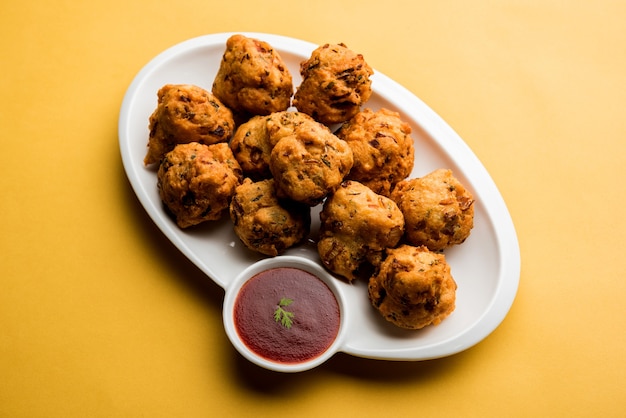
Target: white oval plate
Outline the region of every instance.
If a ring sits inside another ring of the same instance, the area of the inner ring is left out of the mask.
[[[412,177],[420,177],[438,168],[450,168],[475,197],[475,226],[466,242],[445,252],[458,288],[456,310],[439,325],[416,331],[403,330],[388,323],[372,308],[368,300],[366,282],[340,283],[345,297],[350,326],[341,351],[360,357],[394,360],[424,360],[452,355],[473,346],[485,338],[502,322],[512,305],[518,286],[520,270],[520,257],[517,237],[509,212],[495,184],[478,159],[464,142],[435,112],[409,91],[383,74],[377,72],[372,76],[374,94],[365,106],[375,110],[384,107],[399,112],[412,127],[416,153]],[[210,91],[224,51],[226,40],[234,33],[219,33],[194,38],[169,48],[150,61],[137,75],[129,87],[122,103],[119,121],[119,137],[122,160],[131,185],[148,214],[174,245],[215,282],[226,290],[240,272],[264,257],[247,250],[235,235],[229,219],[210,223],[188,230],[180,230],[163,210],[156,186],[156,169],[143,165],[148,143],[148,118],[156,107],[158,89],[168,83],[195,84]],[[247,36],[266,41],[278,51],[289,68],[296,87],[300,82],[299,65],[318,46],[307,42],[272,34],[242,33]],[[286,253],[319,261],[314,243],[308,242]],[[313,208],[312,238],[319,224],[318,208]]]

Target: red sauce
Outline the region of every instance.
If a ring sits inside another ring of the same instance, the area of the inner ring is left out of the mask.
[[[251,278],[241,289],[235,302],[234,314],[235,326],[241,339],[252,351],[269,360],[284,363],[296,363],[313,359],[327,350],[336,337],[339,329],[340,317],[338,303],[333,293],[325,283],[316,276],[301,269],[287,267],[271,269],[260,273]],[[293,313],[292,322],[289,327],[274,319],[281,299],[291,299],[291,303],[282,307],[285,311]]]

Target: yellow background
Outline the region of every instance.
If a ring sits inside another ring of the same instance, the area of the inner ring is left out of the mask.
[[[373,1],[369,0],[245,1],[4,1],[0,7],[0,300],[0,417],[90,417],[323,416],[513,416],[622,417],[626,415],[625,222],[626,91],[626,4],[622,1]],[[221,317],[222,290],[177,252],[147,217],[126,180],[119,154],[117,124],[122,97],[134,76],[155,54],[190,37],[225,31],[271,32],[317,43],[342,42],[364,54],[369,64],[407,87],[446,120],[472,148],[497,183],[515,222],[521,247],[522,271],[518,295],[507,318],[487,340],[456,356],[424,362],[384,362],[339,355],[313,371],[289,376],[260,370],[237,355],[224,334]]]

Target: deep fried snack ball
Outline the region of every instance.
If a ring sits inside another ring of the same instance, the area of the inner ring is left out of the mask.
[[[324,266],[331,271],[351,281],[359,277],[367,276],[378,263],[383,253],[387,248],[396,246],[402,237],[404,230],[404,221],[402,213],[394,202],[390,199],[374,192],[366,186],[354,181],[345,181],[336,191],[327,198],[320,213],[320,237],[318,243],[318,252]]]
[[[230,142],[230,147],[235,157],[239,163],[245,175],[251,177],[260,179],[269,177],[269,156],[273,146],[269,143],[269,139],[267,133],[267,116],[254,116],[246,122],[240,125],[235,132]]]
[[[325,126],[319,123],[307,125],[307,129],[298,129],[294,134],[286,136],[279,140],[272,150],[270,157],[270,170],[276,182],[279,196],[288,198],[312,206],[319,204],[325,197],[339,186],[352,167],[353,163],[352,151],[345,141],[339,139]]]
[[[212,87],[212,92],[235,112],[256,115],[266,115],[274,112],[286,110],[290,105],[293,92],[293,83],[291,74],[277,51],[272,48],[267,42],[237,34],[230,37],[226,43],[226,49]]]
[[[349,119],[359,111],[361,106],[370,98],[372,92],[370,76],[374,73],[371,68],[365,61],[362,54],[358,54],[351,50],[344,44],[326,44],[315,49],[308,60],[303,61],[300,66],[300,72],[303,79],[294,96],[293,104],[299,111],[309,114],[315,119],[326,124],[341,123]]]
[[[474,209],[474,199],[472,195],[453,175],[452,171],[448,169],[438,169],[423,177],[404,180],[398,183],[392,193],[391,197],[398,205],[405,217],[407,242],[416,246],[424,245],[433,251],[439,251],[454,245],[463,243],[469,235],[473,227]]]
[[[414,143],[411,135],[411,127],[400,119],[399,113],[385,109],[374,111],[370,109],[364,109],[342,125],[335,135],[346,141],[350,146],[354,155],[354,164],[347,178],[358,181],[368,186],[376,193],[389,196],[396,183],[408,177],[414,166]]]
[[[230,146],[245,175],[257,180],[271,177],[269,166],[271,152],[274,146],[282,137],[293,134],[305,124],[317,123],[309,116],[301,112],[279,111],[266,116],[255,116],[238,127],[230,142]]]
[[[208,145],[228,141],[234,132],[235,126],[232,112],[217,99],[213,94],[198,86],[179,84],[167,84],[158,91],[158,102],[157,107],[149,118],[149,136],[148,151],[143,162],[147,165],[160,162],[164,154],[170,151],[178,144],[196,142]]]
[[[451,274],[450,267],[443,254],[429,251],[426,247],[418,247],[403,245],[397,248],[387,250],[387,255],[380,265],[378,272],[370,278],[368,286],[368,295],[372,304],[386,320],[400,327],[408,329],[420,329],[430,325],[437,325],[454,311],[455,307],[457,285]]]
[[[178,226],[184,228],[199,224],[205,221],[220,219],[228,208],[235,189],[242,181],[242,172],[230,149],[226,143],[207,145],[195,143],[177,145],[173,150],[166,154],[161,163],[157,175],[157,184],[160,197],[168,210],[174,217]]]
[[[230,215],[236,234],[247,248],[269,256],[276,256],[303,240],[309,234],[311,218],[309,206],[286,200],[279,200],[275,194],[274,180],[270,179],[254,182],[247,177],[236,189],[230,205]]]

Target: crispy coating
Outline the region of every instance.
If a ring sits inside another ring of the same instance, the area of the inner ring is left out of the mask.
[[[402,213],[394,202],[385,196],[379,195],[360,183],[353,181],[345,181],[334,193],[327,198],[320,213],[320,238],[318,242],[318,252],[324,266],[331,271],[352,281],[358,277],[367,276],[378,263],[385,249],[396,246],[404,233],[404,221]]]
[[[321,127],[315,120],[308,115],[300,112],[283,111],[272,113],[267,119],[267,125],[268,135],[270,139],[270,143],[274,145],[283,137],[296,133],[300,130],[307,129],[314,129],[317,127]]]
[[[443,254],[431,252],[425,247],[418,247],[403,245],[395,249],[387,250],[387,256],[381,264],[378,272],[369,279],[368,292],[371,303],[386,320],[400,327],[408,329],[420,329],[430,325],[436,325],[451,314],[455,308],[457,286],[451,274],[450,267]]]
[[[424,245],[433,251],[439,251],[454,245],[463,243],[469,235],[473,227],[474,209],[474,199],[472,195],[453,175],[452,171],[448,169],[438,169],[421,178],[404,180],[398,183],[392,193],[391,197],[398,205],[405,217],[407,242],[416,246]]]
[[[274,146],[282,137],[293,134],[299,129],[305,128],[309,124],[317,124],[312,118],[304,113],[287,111],[279,111],[266,116],[255,116],[238,127],[230,143],[233,153],[243,169],[245,175],[257,180],[272,177],[269,166],[271,151]]]
[[[359,111],[361,106],[370,98],[372,92],[370,76],[374,73],[371,68],[365,61],[362,55],[350,50],[344,43],[338,44],[326,44],[315,49],[308,60],[303,61],[300,66],[300,72],[303,79],[294,96],[293,104],[299,111],[309,114],[315,119],[326,124],[341,123],[349,119]]]
[[[370,109],[364,109],[342,125],[336,135],[349,144],[354,154],[354,164],[347,178],[358,181],[368,186],[375,192],[388,197],[396,183],[404,179],[411,173],[414,163],[414,142],[411,136],[411,127],[400,119],[399,113],[385,109],[381,109],[375,112]]]
[[[157,184],[160,197],[169,211],[174,217],[178,226],[184,228],[199,224],[205,221],[219,219],[228,208],[231,198],[242,179],[242,172],[230,149],[226,143],[207,145],[195,143],[177,145],[173,150],[166,154],[161,163],[157,175]]]
[[[313,206],[319,204],[325,197],[339,186],[352,167],[353,163],[352,151],[345,141],[339,139],[325,126],[319,123],[307,124],[306,129],[299,129],[295,132],[280,139],[273,148],[270,157],[270,170],[276,182],[279,196],[289,198]]]
[[[287,249],[300,242],[308,235],[310,228],[310,207],[296,202],[278,199],[275,192],[274,180],[270,179],[254,182],[247,177],[242,184],[236,188],[230,207],[230,215],[236,234],[247,248],[269,256],[275,256],[281,254]]]
[[[173,149],[175,145],[185,143],[196,142],[208,145],[228,141],[234,132],[235,126],[232,112],[225,106],[211,93],[197,86],[181,84],[166,84],[157,92],[158,102],[157,107],[149,118],[149,136],[148,151],[143,162],[147,165],[158,163],[165,154]]]
[[[230,142],[230,147],[235,157],[239,163],[245,175],[257,179],[268,178],[271,173],[269,171],[269,157],[273,145],[269,143],[269,139],[267,133],[267,116],[254,116],[246,122],[240,125],[235,132]]]
[[[241,35],[233,35],[226,41],[226,49],[212,87],[212,92],[235,112],[254,115],[267,115],[273,112],[285,110],[290,106],[293,89],[293,83],[291,74],[277,51],[266,42]]]

